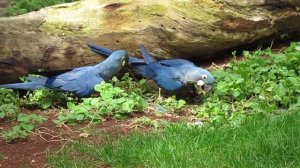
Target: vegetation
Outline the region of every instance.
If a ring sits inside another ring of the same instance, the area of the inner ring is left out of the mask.
[[[16,118],[19,112],[19,105],[20,101],[17,93],[12,91],[13,90],[4,89],[0,88],[0,119],[3,118]]]
[[[291,111],[278,116],[272,116],[259,120],[252,120],[243,126],[233,129],[229,127],[221,129],[207,129],[198,127],[179,124],[172,124],[167,126],[162,133],[158,132],[148,133],[138,133],[127,137],[122,137],[116,141],[107,139],[104,144],[89,143],[81,142],[70,145],[58,154],[54,153],[48,155],[48,163],[54,167],[96,167],[102,164],[107,164],[113,167],[161,167],[165,168],[172,167],[204,167],[300,167],[300,145],[299,141],[300,135],[299,131],[300,127],[300,115],[299,111]]]
[[[46,118],[40,115],[34,114],[24,114],[20,113],[17,118],[18,124],[15,126],[10,130],[3,131],[2,136],[8,143],[13,141],[13,140],[22,138],[26,138],[30,132],[34,129],[37,124],[40,124],[47,120]]]
[[[196,116],[202,120],[217,126],[226,123],[230,124],[232,126],[240,126],[247,117],[260,117],[272,113],[276,113],[287,110],[294,104],[300,101],[300,65],[300,43],[293,42],[285,51],[278,53],[272,53],[271,49],[264,50],[259,50],[252,53],[244,51],[244,61],[234,61],[224,70],[219,68],[213,71],[213,75],[216,79],[216,83],[214,86],[213,93],[205,98],[203,105],[195,107]]]
[[[32,11],[36,11],[42,8],[53,5],[57,4],[71,2],[76,1],[78,0],[14,0],[11,2],[11,6],[5,12],[7,16],[13,16],[22,14],[27,13]]]
[[[103,115],[108,115],[113,116],[118,118],[126,116],[126,114],[130,113],[134,111],[142,111],[146,107],[147,103],[141,96],[132,91],[130,93],[118,87],[114,87],[111,83],[103,83],[95,86],[95,91],[101,95],[99,97],[85,98],[82,99],[82,103],[77,104],[77,105],[69,101],[67,105],[70,110],[71,111],[63,112],[58,116],[58,118],[55,122],[59,124],[66,122],[74,126],[78,121],[89,120],[96,122],[100,122]]]
[[[65,105],[67,101],[72,101],[72,97],[68,94],[62,92],[51,90],[45,89],[41,89],[43,90],[35,90],[32,92],[28,92],[24,98],[22,99],[21,100],[21,104],[26,107],[35,107],[45,109],[49,108],[53,106],[57,107]]]

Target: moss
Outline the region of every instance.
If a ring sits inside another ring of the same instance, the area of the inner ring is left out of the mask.
[[[157,4],[153,4],[151,5],[143,5],[145,6],[138,5],[132,10],[132,14],[133,13],[139,16],[145,16],[147,17],[155,15],[159,16],[163,16],[166,13],[167,9],[165,6]]]
[[[88,32],[86,27],[83,25],[78,25],[78,23],[75,24],[67,23],[63,21],[48,21],[43,24],[41,28],[44,30],[45,30],[50,33],[57,34],[72,35],[86,33]]]
[[[70,4],[69,5],[68,3],[66,7],[62,7],[52,8],[47,11],[47,8],[46,11],[47,15],[45,19],[45,22],[40,27],[42,31],[48,32],[52,34],[77,35],[77,34],[84,35],[90,33],[92,29],[94,29],[98,26],[101,21],[98,15],[100,14],[96,11],[97,10],[90,7],[94,5],[94,3],[88,4],[82,4],[85,3],[90,3],[89,1],[83,2],[84,1],[76,3]]]
[[[189,18],[199,20],[201,20],[207,23],[212,23],[216,22],[219,18],[214,14],[221,11],[221,5],[214,2],[211,0],[190,0],[188,1],[176,2],[172,3],[172,6],[178,10],[178,12],[181,12]]]

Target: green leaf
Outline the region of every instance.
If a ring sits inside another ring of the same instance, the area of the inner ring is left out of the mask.
[[[22,122],[29,122],[31,117],[29,116],[30,115],[20,114],[17,119],[17,121]]]
[[[67,102],[67,106],[70,110],[71,109],[75,107],[75,104],[71,102]]]
[[[134,106],[134,104],[135,104],[133,100],[128,100],[128,101],[123,103],[122,108],[123,111],[129,112],[133,110]]]
[[[28,123],[20,123],[20,126],[25,129],[25,130],[30,131],[34,129],[34,124]]]
[[[81,114],[77,114],[76,116],[76,120],[80,121],[84,119],[85,115]]]
[[[45,109],[49,108],[52,104],[52,101],[45,101],[47,102],[43,102],[41,105],[42,108]]]

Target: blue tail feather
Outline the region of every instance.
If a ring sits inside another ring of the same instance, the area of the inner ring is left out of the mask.
[[[8,84],[0,85],[0,88],[15,89],[31,90],[42,89],[47,88],[42,84],[44,83],[34,82],[30,82],[26,83],[20,83]]]
[[[91,51],[92,51],[100,55],[102,55],[106,57],[107,57],[114,52],[114,51],[101,46],[98,46],[94,44],[88,44],[89,48],[90,46]],[[129,57],[129,63],[134,64],[141,64],[146,63],[141,59],[133,57]]]
[[[108,49],[103,47],[92,44],[88,44],[88,45],[92,51],[96,53],[104,56],[107,57],[113,53],[113,50]]]
[[[142,45],[141,44],[141,48],[140,46],[142,54],[146,63],[148,64],[152,62],[156,62],[156,61],[149,53],[146,48]]]

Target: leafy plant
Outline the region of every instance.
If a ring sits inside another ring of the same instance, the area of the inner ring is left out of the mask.
[[[145,98],[150,98],[155,95],[155,90],[158,90],[158,88],[156,85],[152,84],[145,79],[142,79],[138,81],[136,81],[131,77],[130,77],[129,73],[126,73],[120,80],[115,77],[110,81],[115,85],[113,86],[119,87],[127,91],[132,91],[144,97]]]
[[[94,122],[100,122],[103,115],[108,115],[113,116],[119,118],[125,116],[130,113],[134,111],[141,111],[147,104],[144,98],[132,91],[128,93],[124,90],[118,87],[114,87],[111,83],[103,83],[95,86],[95,91],[101,95],[98,97],[86,98],[82,99],[82,103],[77,104],[77,105],[69,101],[67,105],[70,110],[69,112],[63,112],[59,115],[57,120],[54,121],[59,124],[66,122],[69,124],[73,125],[80,121],[86,120],[90,120]]]
[[[283,53],[274,53],[269,49],[264,51],[260,50],[251,53],[247,51],[244,52],[245,59],[242,61],[234,61],[229,65],[230,69],[225,71],[222,69],[213,70],[213,75],[216,79],[217,82],[214,87],[213,93],[204,100],[205,102],[202,106],[198,106],[195,110],[199,118],[215,125],[223,124],[224,122],[228,122],[234,126],[238,126],[249,116],[255,117],[271,113],[275,113],[279,111],[286,110],[292,105],[296,103],[300,93],[300,79],[299,75],[300,65],[300,43],[293,42]]]
[[[22,14],[27,13],[32,11],[36,11],[42,8],[53,5],[63,3],[72,2],[77,0],[14,0],[11,2],[11,6],[6,10],[6,15],[11,16],[19,15]]]
[[[180,112],[181,109],[186,106],[186,101],[181,99],[177,100],[175,96],[171,96],[171,97],[164,98],[162,97],[154,102],[155,110],[158,112]]]
[[[32,92],[28,92],[26,96],[22,100],[22,104],[24,104],[26,106],[35,106],[39,107],[43,109],[46,109],[54,105],[59,105],[66,104],[66,102],[72,100],[72,98],[66,93],[56,91],[47,89],[43,89],[39,90],[35,90]]]
[[[18,115],[17,120],[19,123],[10,130],[3,131],[2,136],[8,143],[14,141],[12,140],[17,139],[26,138],[30,132],[34,129],[37,124],[40,124],[47,120],[46,118],[40,115],[34,114],[22,114],[22,113]]]
[[[19,102],[19,97],[18,93],[11,91],[13,90],[0,88],[0,118],[6,118],[6,117],[10,118],[14,118],[18,115],[19,111],[19,106],[20,100]]]

